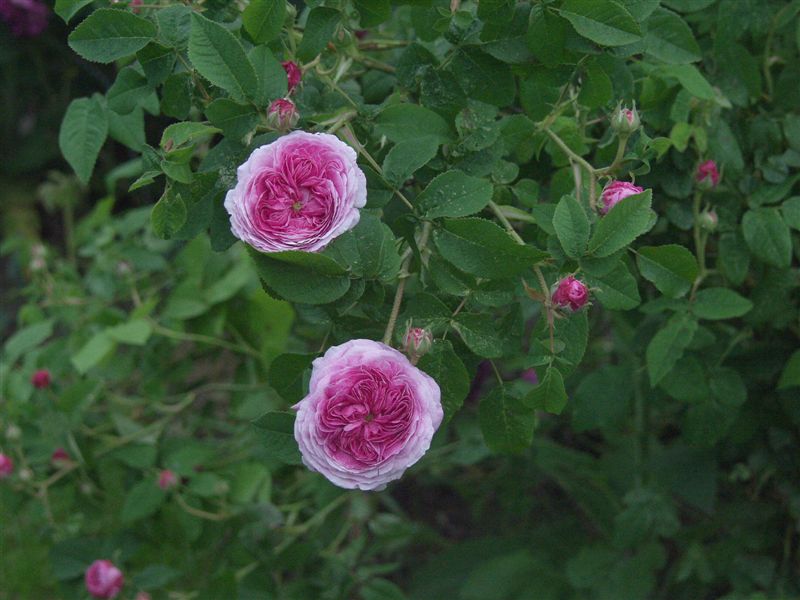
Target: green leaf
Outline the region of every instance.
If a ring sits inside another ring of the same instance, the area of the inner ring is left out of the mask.
[[[752,254],[768,264],[780,268],[787,268],[791,265],[792,247],[790,231],[777,208],[758,208],[746,212],[742,219],[742,228],[745,240]]]
[[[353,0],[353,4],[360,14],[360,23],[362,28],[367,28],[375,26],[387,20],[391,17],[391,7],[390,0]]]
[[[312,362],[317,356],[316,354],[302,354],[286,353],[276,357],[270,365],[268,379],[270,386],[284,399],[293,405],[304,397],[304,373],[310,366]]]
[[[433,136],[424,136],[417,139],[400,142],[390,149],[383,161],[382,170],[386,180],[399,187],[418,170],[436,156],[439,145],[438,139]]]
[[[643,277],[652,282],[661,293],[672,298],[679,298],[687,293],[696,279],[698,272],[697,262],[693,254],[683,246],[672,244],[661,246],[646,246],[637,250],[637,265]]]
[[[191,27],[188,50],[190,60],[199,73],[209,81],[232,94],[237,99],[256,98],[258,84],[254,68],[248,59],[239,40],[229,31],[221,25],[193,12],[191,18]]]
[[[146,567],[134,575],[133,580],[135,586],[144,590],[154,590],[162,588],[166,586],[180,576],[181,572],[178,570],[163,564],[151,564]]]
[[[569,23],[561,17],[546,9],[538,10],[534,8],[531,12],[531,19],[530,26],[527,32],[526,41],[531,52],[546,66],[554,66],[564,61],[566,35],[569,28]]]
[[[593,292],[599,302],[606,308],[612,310],[629,310],[638,306],[641,301],[636,278],[630,272],[624,262],[619,262],[612,270],[600,277],[594,277],[587,274],[585,278],[588,284],[597,289]]]
[[[151,42],[144,48],[138,51],[136,55],[139,62],[150,86],[156,86],[162,84],[172,72],[177,59],[176,54],[172,48],[162,45],[156,42]]]
[[[360,595],[362,600],[407,600],[407,596],[403,592],[397,585],[388,580],[379,578],[373,578],[360,587]],[[360,0],[361,3],[371,3],[375,0]],[[386,0],[386,5],[389,6],[388,0]]]
[[[67,161],[83,183],[87,185],[91,177],[98,154],[105,141],[108,131],[108,116],[105,108],[96,95],[91,98],[81,98],[73,100],[68,107],[61,124],[59,135],[59,148]]]
[[[503,342],[495,325],[489,317],[479,314],[460,313],[452,322],[452,326],[459,334],[469,349],[479,356],[486,358],[499,358],[503,353]]]
[[[796,350],[790,357],[783,370],[778,383],[778,389],[784,389],[792,387],[800,387],[800,350]]]
[[[94,10],[68,37],[69,46],[78,54],[87,60],[104,63],[108,63],[133,54],[148,44],[156,34],[156,27],[149,21],[125,10],[107,9]]]
[[[530,406],[555,414],[560,414],[566,405],[568,399],[564,385],[563,378],[559,370],[554,367],[549,366],[539,385],[535,388],[527,395],[526,400]]]
[[[428,136],[435,137],[441,143],[448,141],[453,137],[447,122],[438,114],[417,104],[404,103],[391,105],[380,112],[375,120],[375,129],[378,134],[384,135],[393,142],[397,143],[416,140],[421,137]]]
[[[182,122],[173,124],[165,128],[162,134],[160,145],[163,149],[172,151],[185,145],[195,143],[197,140],[220,132],[220,129],[196,122]]]
[[[272,41],[279,35],[286,17],[286,0],[251,0],[242,13],[242,22],[245,29],[255,42],[261,44]]]
[[[6,340],[4,347],[5,360],[12,365],[19,357],[29,352],[38,346],[53,334],[54,320],[46,320],[19,329]]]
[[[158,35],[161,42],[168,46],[179,49],[183,49],[187,46],[191,28],[191,16],[193,12],[189,6],[178,4],[168,6],[158,10],[155,14],[155,18],[158,25]]]
[[[108,105],[110,109],[120,115],[123,115],[131,112],[145,100],[153,91],[145,76],[140,73],[133,67],[126,67],[120,71],[114,83],[109,89],[107,93]]]
[[[93,0],[56,0],[54,8],[54,12],[66,23],[69,23],[73,16],[78,13],[80,9],[92,3]]]
[[[271,101],[286,96],[288,87],[287,75],[281,64],[273,55],[267,46],[261,45],[250,50],[248,56],[255,69],[258,81],[257,93],[254,99],[258,106],[267,107]]]
[[[665,326],[659,330],[651,340],[646,350],[646,360],[651,386],[656,387],[661,381],[673,368],[691,342],[698,327],[697,321],[689,315],[680,313],[672,316]]]
[[[166,492],[159,487],[155,479],[151,478],[147,478],[134,486],[127,494],[125,500],[120,516],[123,523],[131,523],[149,516],[153,514],[160,508],[166,497]]]
[[[84,374],[97,364],[111,352],[115,346],[115,342],[104,332],[99,332],[92,337],[72,356],[71,361],[76,370],[81,374]]]
[[[716,94],[714,89],[708,81],[695,66],[687,64],[681,65],[671,65],[665,66],[660,69],[661,74],[668,77],[673,77],[691,94],[701,99],[708,100],[712,100],[716,98]]]
[[[753,303],[736,292],[726,288],[719,287],[705,289],[698,292],[692,305],[692,312],[700,319],[719,320],[739,317],[750,311],[753,307]]]
[[[210,103],[206,108],[205,112],[210,122],[222,131],[227,138],[241,139],[255,129],[258,122],[258,114],[252,105],[240,104],[228,98],[219,98]]]
[[[535,420],[535,414],[533,408],[525,401],[511,392],[506,386],[500,385],[483,397],[479,406],[479,419],[480,425],[486,445],[494,452],[516,454],[520,453],[527,449],[532,443]]]
[[[516,87],[510,65],[502,62],[474,47],[462,47],[455,54],[449,66],[449,70],[455,77],[466,95],[473,99],[500,107],[507,106],[513,102],[516,94]]]
[[[694,37],[691,29],[680,16],[666,9],[658,8],[646,22],[647,30],[645,36],[645,43],[646,53],[664,62],[672,64],[681,64],[695,62],[701,60],[701,51]]]
[[[561,198],[555,209],[552,222],[557,236],[566,255],[572,258],[579,258],[585,253],[589,239],[590,225],[587,215],[580,203],[571,194]]]
[[[781,210],[785,223],[796,230],[800,231],[800,197],[795,196],[785,201],[781,206]]]
[[[273,253],[260,253],[249,247],[249,252],[255,263],[258,273],[270,290],[289,301],[311,304],[323,304],[335,301],[346,293],[350,287],[350,280],[343,268],[331,258],[323,254],[292,251]]]
[[[454,351],[450,342],[445,340],[435,340],[430,351],[420,358],[417,367],[432,377],[440,387],[445,422],[448,422],[461,407],[470,389],[470,377],[462,361]]]
[[[603,46],[621,46],[637,42],[642,38],[641,31],[638,24],[625,7],[613,0],[566,0],[560,11],[561,16],[567,19],[579,34]]]
[[[496,278],[513,277],[533,267],[537,263],[548,257],[547,253],[529,245],[518,244],[502,229],[490,221],[477,218],[445,220],[443,229],[435,230],[433,238],[436,246],[443,258],[464,272],[480,277],[491,279]]]
[[[362,211],[359,222],[356,227],[340,236],[326,249],[326,253],[336,258],[339,263],[348,265],[351,271],[355,275],[369,279],[376,279],[387,282],[396,278],[400,270],[401,262],[394,235],[387,225],[381,222],[379,218],[373,215]]]
[[[469,176],[458,170],[452,170],[441,174],[434,178],[418,196],[415,201],[423,218],[430,219],[445,217],[464,217],[478,212],[485,208],[492,199],[493,187],[487,180]]]
[[[180,194],[168,189],[154,206],[151,213],[151,223],[154,233],[159,237],[163,239],[171,239],[187,220],[187,210],[186,205]]]
[[[297,50],[297,58],[303,62],[310,62],[322,51],[338,27],[341,15],[337,9],[319,6],[312,9],[308,16],[303,36]]]
[[[295,414],[287,412],[276,411],[266,413],[253,422],[259,434],[259,440],[265,447],[268,453],[284,463],[295,465],[302,463],[299,450],[294,437],[294,428]]]
[[[651,210],[652,190],[648,190],[625,198],[613,207],[598,223],[594,233],[589,242],[588,251],[598,257],[608,256],[625,247],[640,235],[646,232],[651,224]]]
[[[106,328],[105,332],[108,337],[118,342],[127,344],[140,346],[145,344],[150,337],[153,329],[149,321],[143,318],[137,318],[122,324]]]
[[[742,234],[738,231],[726,233],[720,236],[718,247],[718,263],[720,270],[726,278],[736,285],[740,285],[745,279],[749,270],[750,260],[750,254],[746,243]]]

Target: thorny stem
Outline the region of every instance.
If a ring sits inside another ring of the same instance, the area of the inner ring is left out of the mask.
[[[408,271],[410,267],[413,256],[413,252],[403,261],[400,272],[398,276],[399,280],[387,326],[383,338],[383,344],[390,345],[402,301],[406,280],[410,275]],[[426,245],[431,231],[431,222],[426,222],[423,227],[418,244],[418,248],[422,251]]]
[[[693,209],[693,233],[695,250],[699,267],[699,271],[691,290],[690,296],[690,300],[693,299],[700,285],[708,273],[706,266],[705,255],[705,251],[707,239],[707,233],[701,229],[699,220],[702,192],[698,190],[694,194]]]

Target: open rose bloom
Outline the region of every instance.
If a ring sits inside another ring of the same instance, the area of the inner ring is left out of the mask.
[[[105,560],[95,560],[85,572],[85,581],[87,589],[91,595],[97,598],[110,599],[116,597],[121,590],[124,584],[124,577],[122,572],[111,561]]]
[[[331,134],[295,131],[253,151],[247,161],[239,167],[237,185],[226,194],[225,207],[230,216],[231,229],[234,235],[261,252],[296,250],[312,252],[320,251],[335,238],[356,225],[359,220],[359,211],[366,203],[366,177],[357,164],[355,151]]]
[[[577,311],[585,305],[589,297],[589,291],[586,285],[581,281],[572,276],[567,276],[559,281],[552,295],[552,300],[554,304],[572,311]]]
[[[402,353],[381,343],[364,339],[356,339],[330,348],[321,358],[314,359],[308,395],[294,407],[297,411],[294,433],[305,465],[312,470],[320,473],[336,485],[349,489],[378,490],[399,477],[425,454],[443,417],[439,386],[432,378],[412,365]]]

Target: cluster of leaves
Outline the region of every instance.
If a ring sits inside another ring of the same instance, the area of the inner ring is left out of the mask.
[[[155,205],[111,218],[113,200],[100,201],[69,238],[79,251],[50,271],[36,270],[3,357],[4,420],[25,425],[18,450],[37,476],[17,485],[38,500],[2,490],[4,503],[22,515],[7,535],[19,547],[4,567],[16,590],[59,584],[63,595],[79,593],[76,578],[91,559],[112,554],[133,570],[140,589],[205,590],[212,597],[346,598],[474,598],[786,598],[798,594],[797,541],[800,532],[798,290],[800,198],[792,195],[798,180],[800,125],[795,89],[800,63],[799,2],[751,0],[313,1],[299,11],[282,0],[253,0],[244,7],[220,1],[129,6],[84,0],[57,0],[56,12],[74,26],[68,44],[84,60],[117,66],[107,92],[73,100],[64,116],[58,144],[80,182],[88,186],[108,137],[135,153],[113,172],[138,194],[159,190]],[[441,386],[446,420],[424,462],[403,483],[375,497],[339,493],[298,465],[289,406],[303,396],[311,360],[332,343],[364,337],[399,344],[406,323],[432,330],[436,342],[419,363]],[[231,234],[222,199],[250,151],[277,138],[267,127],[266,107],[288,93],[282,60],[300,63],[304,81],[292,94],[304,129],[334,132],[356,149],[368,182],[368,202],[358,226],[318,254],[245,252]],[[595,306],[572,314],[552,305],[550,288],[568,273],[590,284]],[[635,180],[645,191],[627,198],[602,217],[597,204],[603,186],[612,179]],[[22,566],[38,559],[45,546],[22,532],[34,523],[54,539],[48,576],[32,582]],[[643,127],[628,136],[610,126],[618,103],[638,107]],[[724,171],[721,184],[705,191],[694,180],[697,163],[710,157]],[[34,396],[28,380],[35,367],[52,366],[57,384],[46,396]],[[77,459],[70,469],[43,477],[55,439]],[[187,479],[173,495],[153,484],[158,467],[168,467]],[[704,229],[701,214],[713,211],[719,223]],[[518,378],[533,367],[538,384]]]

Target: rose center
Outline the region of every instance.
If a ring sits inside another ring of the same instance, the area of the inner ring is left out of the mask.
[[[292,209],[295,213],[299,213],[303,206],[302,202],[298,200],[292,203]]]
[[[375,415],[371,412],[370,412],[364,417],[364,421],[368,423],[374,420],[375,419]]]

